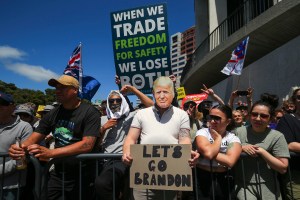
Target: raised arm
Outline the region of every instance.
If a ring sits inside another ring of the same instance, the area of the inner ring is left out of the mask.
[[[237,90],[236,90],[232,92],[229,100],[228,105],[232,110],[233,108],[233,106],[235,98],[238,97],[237,92],[236,94]]]
[[[248,88],[247,91],[248,91],[248,95],[246,97],[247,99],[248,113],[250,113],[252,105],[254,104],[252,102],[253,88]]]
[[[149,107],[154,105],[154,103],[148,96],[141,92],[133,86],[129,85],[125,85],[121,88],[120,92],[124,95],[126,95],[128,93],[132,93],[136,95],[146,107]]]
[[[216,94],[214,93],[213,89],[209,88],[207,88],[205,84],[203,84],[203,88],[205,88],[200,90],[205,93],[209,96],[215,101],[222,105],[224,105],[224,101]]]

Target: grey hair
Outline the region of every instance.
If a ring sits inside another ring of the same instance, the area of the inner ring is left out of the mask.
[[[116,91],[111,91],[110,95],[109,93],[109,98],[112,96],[119,96],[120,98],[120,94]]]
[[[170,91],[174,98],[175,95],[174,90],[174,86],[173,82],[169,77],[165,76],[160,76],[162,77],[159,77],[154,81],[153,86],[153,92],[155,92],[156,87],[161,86],[169,86],[171,91]]]

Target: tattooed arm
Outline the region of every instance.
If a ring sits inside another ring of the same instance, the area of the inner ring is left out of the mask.
[[[191,144],[190,131],[189,129],[180,129],[179,136],[179,144]],[[189,164],[192,168],[196,166],[197,160],[199,157],[200,156],[198,152],[196,151],[191,151],[191,157],[188,161]]]
[[[236,142],[233,142],[228,145],[226,154],[222,153],[218,153],[217,158],[216,156],[216,161],[220,164],[227,167],[232,168],[239,158],[242,150],[240,143]]]
[[[179,142],[177,143],[182,144],[191,144],[190,131],[189,129],[180,129],[179,134],[179,139],[178,137]]]
[[[41,160],[49,160],[49,158],[54,158],[66,156],[70,156],[85,153],[91,152],[95,144],[97,138],[92,136],[86,136],[82,138],[82,140],[70,145],[59,148],[51,149],[51,150],[45,147],[35,144],[28,146],[28,151],[33,154],[38,158]]]

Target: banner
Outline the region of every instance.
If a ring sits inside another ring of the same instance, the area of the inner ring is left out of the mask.
[[[114,56],[116,73],[119,77],[121,82],[121,86],[128,84],[132,85],[145,94],[151,93],[154,80],[160,76],[169,76],[171,73],[170,55],[168,29],[166,4],[157,4],[159,5],[154,5],[127,10],[120,11],[111,13],[111,22]]]
[[[204,93],[199,93],[201,94],[196,94],[186,95],[185,98],[184,97],[181,103],[181,107],[182,109],[184,104],[187,100],[191,100],[193,101],[198,105],[203,101],[207,99],[208,98],[208,94]]]
[[[172,190],[193,191],[193,185],[192,170],[187,161],[191,158],[191,145],[189,144],[179,145],[181,144],[168,144],[146,145],[135,144],[130,146],[131,156],[133,157],[133,161],[130,170],[130,188],[147,189]]]

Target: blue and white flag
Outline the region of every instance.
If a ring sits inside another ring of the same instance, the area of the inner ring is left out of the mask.
[[[221,72],[227,75],[241,75],[246,54],[249,38],[249,36],[245,39],[233,50],[231,58]]]

